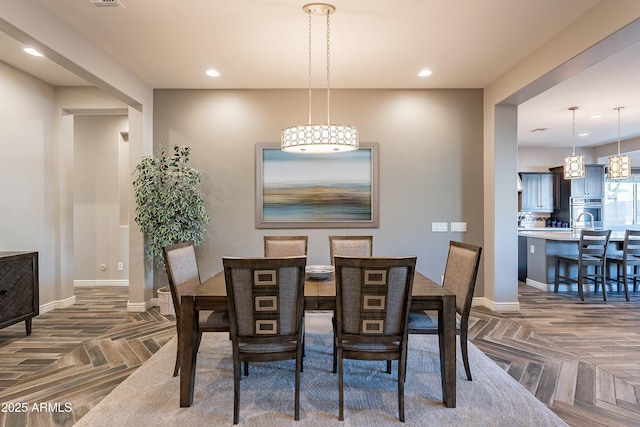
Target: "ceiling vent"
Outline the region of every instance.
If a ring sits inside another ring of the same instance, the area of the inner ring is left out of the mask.
[[[117,7],[121,6],[124,7],[120,1],[118,0],[89,0],[90,3],[95,7]]]

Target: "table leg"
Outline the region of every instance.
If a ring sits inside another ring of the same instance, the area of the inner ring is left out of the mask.
[[[443,394],[443,401],[446,407],[451,408],[456,408],[456,323],[455,296],[451,297],[444,297],[442,308],[438,313],[439,318],[438,327],[439,344],[440,352],[441,378]]]
[[[180,407],[187,407],[191,406],[193,399],[196,367],[197,351],[197,341],[199,334],[198,314],[195,309],[193,297],[184,296],[181,298],[180,311],[181,319],[178,337],[178,343],[180,351]]]

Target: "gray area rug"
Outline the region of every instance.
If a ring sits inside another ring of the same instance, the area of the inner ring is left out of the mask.
[[[272,363],[253,363],[250,367],[250,375],[241,379],[240,425],[255,426],[331,426],[369,426],[402,425],[398,420],[396,362],[391,375],[385,373],[386,363],[345,360],[345,422],[338,422],[338,382],[336,374],[332,374],[331,334],[331,314],[324,312],[306,313],[306,354],[301,381],[301,403],[300,422],[293,421],[295,362],[291,361]],[[198,356],[194,402],[190,408],[179,408],[179,378],[172,375],[175,358],[176,338],[167,344],[80,420],[75,426],[206,426],[231,425],[233,414],[233,376],[230,341],[225,333],[205,333]],[[437,336],[410,336],[407,376],[405,387],[405,425],[470,426],[565,426],[565,423],[473,345],[469,348],[473,382],[467,381],[458,348],[457,379],[457,408],[446,408],[442,402]]]

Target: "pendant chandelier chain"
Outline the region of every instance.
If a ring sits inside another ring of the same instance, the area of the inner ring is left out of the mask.
[[[326,76],[327,74],[327,125],[330,125],[331,121],[330,120],[330,14],[328,9],[326,16],[327,22],[326,45],[327,53],[326,64],[327,70]]]
[[[618,116],[618,137],[617,141],[618,149],[618,156],[620,156],[620,139],[621,129],[620,122],[621,124],[620,117],[620,110],[624,108],[625,107],[618,107],[614,109],[617,110]]]
[[[310,126],[312,123],[312,104],[311,100],[312,96],[312,14],[310,10],[308,13],[308,109],[309,113],[308,122]]]
[[[572,155],[575,156],[575,110],[579,107],[572,107],[571,109],[573,113],[573,119],[572,138]]]

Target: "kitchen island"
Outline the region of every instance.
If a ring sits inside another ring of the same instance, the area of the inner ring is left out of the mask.
[[[532,229],[518,231],[520,251],[526,250],[526,276],[525,283],[542,290],[553,290],[554,286],[555,266],[556,255],[578,255],[578,242],[580,238],[580,230],[574,231],[569,230],[565,231],[555,231],[540,231]],[[621,252],[625,231],[612,231],[607,253]],[[522,259],[524,254],[519,254]]]

